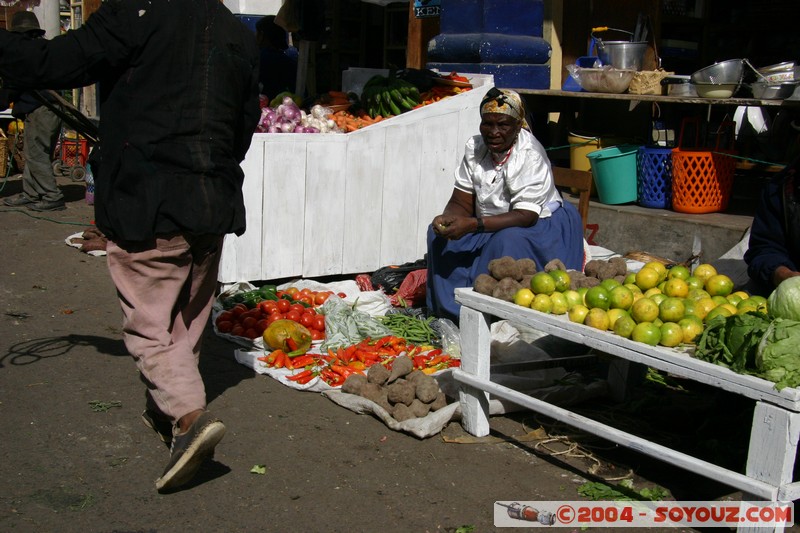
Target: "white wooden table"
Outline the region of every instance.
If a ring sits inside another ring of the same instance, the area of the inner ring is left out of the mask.
[[[696,359],[676,349],[650,346],[569,321],[566,315],[554,316],[529,309],[466,289],[456,289],[456,300],[461,303],[460,322],[462,359],[460,369],[453,372],[453,377],[461,384],[460,399],[463,427],[476,437],[489,434],[489,395],[506,400],[626,447],[728,485],[742,491],[746,501],[790,502],[800,498],[800,482],[793,482],[792,477],[800,430],[800,390],[795,388],[775,389],[773,383],[756,377],[739,374],[720,366]],[[491,338],[489,319],[493,316],[528,326],[615,356],[609,372],[610,388],[619,391],[623,389],[629,363],[638,363],[750,398],[756,401],[753,419],[745,474],[733,471],[582,416],[565,408],[559,407],[492,382],[490,374],[490,350]]]

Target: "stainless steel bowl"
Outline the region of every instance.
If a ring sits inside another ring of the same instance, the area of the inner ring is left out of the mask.
[[[740,59],[729,60],[718,62],[694,72],[691,76],[691,82],[695,84],[734,84],[738,87],[742,80],[744,69],[744,60]]]
[[[757,74],[761,76],[761,81],[766,81],[771,83],[771,84],[783,82],[800,81],[798,78],[798,73],[800,73],[799,66],[793,61],[790,61],[764,67],[757,69]]]
[[[772,83],[764,81],[759,81],[751,84],[750,86],[754,98],[759,99],[765,99],[769,100],[776,99],[785,99],[791,97],[800,82],[793,81],[791,82],[778,82]]]

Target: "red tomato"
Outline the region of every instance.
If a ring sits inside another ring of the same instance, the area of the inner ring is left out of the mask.
[[[288,287],[284,292],[294,298],[300,291],[297,287]]]
[[[284,317],[283,313],[275,312],[268,316],[267,320],[268,324],[271,324],[277,320],[283,319]]]
[[[332,292],[326,291],[320,291],[322,292],[317,292],[317,293],[314,298],[314,304],[316,305],[320,305],[324,304],[326,300],[327,300],[331,293]]]
[[[304,296],[299,299],[299,300],[306,304],[310,307],[314,305],[314,300],[313,296]]]
[[[243,336],[245,331],[245,330],[242,326],[237,324],[232,329],[230,333],[235,336]]]
[[[306,307],[299,303],[295,303],[290,305],[290,311],[295,311],[300,315],[301,315],[305,312],[306,308]]]
[[[277,308],[280,313],[285,313],[289,311],[291,307],[292,303],[288,300],[282,298],[277,301]]]
[[[243,304],[239,303],[234,306],[230,311],[231,311],[233,315],[238,317],[249,310],[247,306]]]
[[[315,294],[313,293],[315,292],[308,288],[303,288],[305,289],[300,290],[299,295],[302,297],[304,297]]]
[[[234,317],[234,314],[230,311],[224,311],[218,315],[217,320],[218,321],[232,321]]]
[[[243,336],[244,336],[250,339],[253,339],[259,336],[259,333],[253,328],[249,328],[247,329],[246,329]]]
[[[217,320],[216,324],[218,331],[222,333],[230,333],[232,330],[234,325],[231,321],[221,320]]]
[[[262,319],[257,322],[255,329],[261,333],[258,334],[263,334],[264,330],[265,331],[269,324],[268,319]]]
[[[304,326],[309,329],[313,328],[314,321],[314,317],[312,314],[308,313],[304,313],[300,318],[299,322]]]
[[[318,331],[323,332],[325,331],[325,316],[323,315],[317,315],[314,317],[313,328]]]
[[[285,318],[296,322],[300,322],[301,318],[302,315],[295,310],[294,309],[285,314]]]
[[[249,329],[254,328],[258,321],[255,317],[251,316],[246,316],[246,317],[242,319],[241,324],[245,329]]]
[[[310,329],[311,337],[312,341],[322,340],[326,337],[323,331],[315,330],[317,329],[312,329],[311,331]]]
[[[315,316],[317,313],[317,311],[312,307],[305,307],[302,314],[307,315]]]

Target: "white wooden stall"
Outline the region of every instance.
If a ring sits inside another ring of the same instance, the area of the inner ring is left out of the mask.
[[[456,289],[456,300],[461,304],[460,323],[462,356],[460,369],[454,370],[452,377],[461,384],[460,397],[463,427],[476,437],[489,434],[489,396],[503,399],[634,450],[741,490],[746,501],[767,501],[787,503],[800,498],[800,482],[793,482],[793,470],[800,432],[800,389],[794,388],[775,390],[774,383],[756,377],[739,374],[721,366],[696,359],[677,349],[654,347],[569,321],[565,315],[550,315],[477,293],[470,289]],[[549,334],[588,346],[615,357],[609,372],[609,386],[618,389],[624,385],[619,376],[625,374],[629,363],[638,363],[756,400],[745,474],[730,470],[599,422],[493,382],[490,375],[490,334],[489,323],[492,316],[529,326]]]
[[[444,207],[452,192],[455,169],[463,154],[464,143],[470,136],[478,134],[480,101],[493,84],[493,76],[470,74],[473,89],[351,133],[311,134],[256,134],[242,166],[245,172],[244,190],[248,230],[240,237],[226,236],[218,280],[223,284],[294,277],[314,277],[372,272],[385,265],[421,260],[426,251],[425,231],[429,223]]]

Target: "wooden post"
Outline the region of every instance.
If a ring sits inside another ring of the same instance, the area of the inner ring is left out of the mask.
[[[408,34],[407,40],[406,59],[406,68],[424,69],[427,62],[427,46],[429,40],[439,33],[439,17],[421,18],[417,18],[414,13],[414,1],[410,0],[409,5]]]

